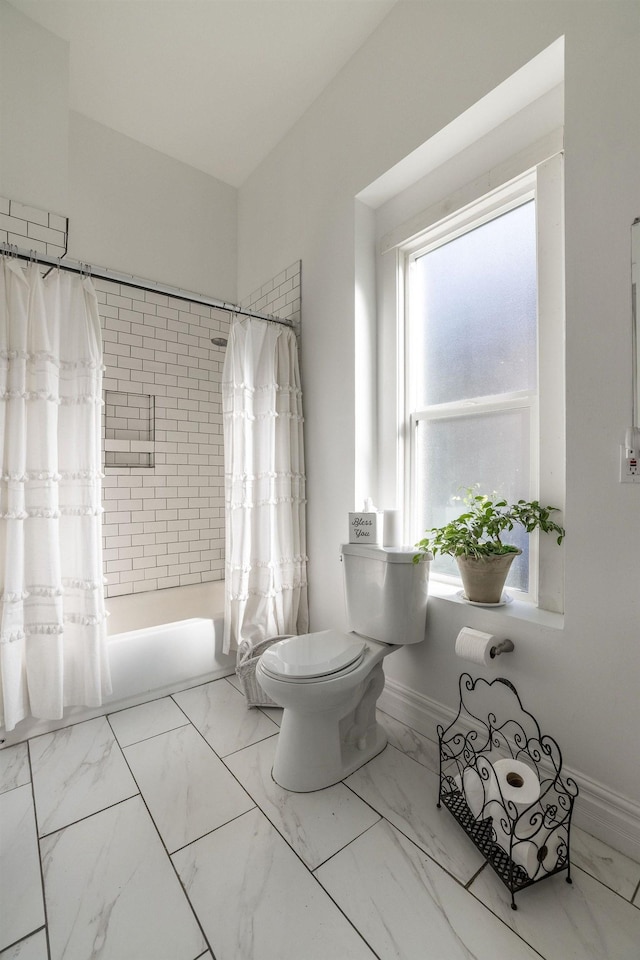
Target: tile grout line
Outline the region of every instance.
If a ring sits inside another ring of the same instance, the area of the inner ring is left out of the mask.
[[[186,850],[191,846],[210,836],[219,830],[233,823],[257,809],[261,811],[258,805],[254,801],[254,805],[248,809],[234,816],[215,827],[207,831],[201,835],[191,840],[169,853],[167,848],[167,853],[170,859],[176,854],[180,853]]]
[[[148,805],[126,756],[118,741],[107,714],[107,720],[115,741],[122,754],[124,760],[135,783],[138,788],[138,793],[144,806],[150,821],[165,854],[177,879],[186,901],[212,957],[215,960],[215,954],[207,936],[197,915],[174,863],[162,836],[148,806]]]
[[[140,793],[138,785],[134,777],[133,779],[137,792],[121,798],[75,819],[59,826],[40,835],[38,828],[38,839],[44,839],[50,836],[106,810],[110,809],[126,801],[131,799]],[[31,768],[31,752],[30,747],[31,741],[44,736],[54,736],[58,733],[69,730],[73,726],[78,726],[82,724],[104,719],[123,760],[126,760],[122,754],[122,749],[105,714],[97,717],[90,718],[60,729],[31,738],[27,742],[29,745],[29,759]],[[37,809],[35,803],[35,784],[34,786],[34,806],[37,814]]]
[[[337,851],[315,868],[311,869],[305,862],[299,853],[290,843],[286,837],[268,815],[260,806],[258,802],[254,800],[255,807],[269,823],[271,827],[280,837],[284,842],[288,848],[300,862],[302,866],[313,879],[323,892],[331,901],[359,937],[366,945],[373,955],[378,960],[383,960],[366,939],[361,931],[357,928],[355,924],[335,900],[328,890],[327,891],[319,879],[315,874],[315,870],[327,862],[340,851]],[[361,836],[368,832],[376,824],[372,824],[341,848],[343,850]],[[379,823],[382,818],[379,814],[379,819],[375,823]],[[342,785],[345,781],[339,781]]]
[[[38,813],[36,804],[35,789],[30,741],[27,740],[27,757],[29,768],[30,781],[36,837],[40,875],[42,903],[43,907],[45,936],[47,953],[48,960],[51,960],[51,951],[46,893],[41,840],[42,839],[39,835],[39,828]]]
[[[513,935],[517,937],[532,951],[543,960],[549,960],[541,952],[528,941],[512,926],[502,917],[481,900],[469,886],[467,893],[481,906],[491,915],[503,924]],[[487,865],[486,861],[482,868],[476,874],[473,879],[474,881]]]
[[[121,744],[117,735],[110,723],[110,725],[116,739],[121,750],[147,742],[165,734],[173,732],[189,724],[188,718],[184,723],[179,723],[157,733],[146,735],[138,739],[125,744]],[[111,715],[107,715],[108,718]]]
[[[382,821],[389,823],[382,815],[378,813],[378,819],[372,824],[367,827],[328,857],[312,869],[307,867],[315,876],[316,871],[319,870],[327,864],[338,855],[346,850],[350,846],[358,840],[362,838]],[[344,781],[339,782],[344,785]]]
[[[273,828],[283,840],[309,873],[314,874],[314,871],[327,862],[334,856],[360,836],[367,832],[374,824],[369,827],[367,827],[356,837],[344,844],[343,847],[336,851],[315,867],[311,868],[304,860],[298,851],[294,848],[285,835],[271,819],[268,814],[259,803],[249,792],[245,786],[241,783],[233,772],[225,763],[225,765],[231,774],[250,797],[253,801],[256,809],[258,809],[269,822]],[[241,749],[247,749],[265,741],[259,741]],[[378,817],[377,824],[382,819],[381,815],[374,811]],[[273,778],[272,769],[270,773],[272,781],[279,787],[279,786]],[[339,781],[338,784],[334,784],[330,786],[344,785],[344,781]],[[233,756],[238,753],[242,752],[242,750],[238,750],[228,756]],[[225,762],[223,758],[221,758],[223,763]],[[322,788],[326,790],[331,788]]]
[[[627,903],[634,906],[633,899],[635,895],[640,889],[640,880],[634,893],[629,900],[618,891],[609,886],[602,880],[595,876],[586,869],[580,866],[576,862],[571,862],[571,871],[577,870],[589,877],[605,889],[620,899],[623,903]]]
[[[275,731],[257,740],[236,749],[226,754],[222,755],[215,749],[202,732],[192,720],[178,702],[174,698],[172,693],[171,698],[185,716],[190,723],[202,738],[208,747],[212,750],[216,757],[224,763],[226,757],[230,757],[255,744],[279,735],[280,729],[276,723],[264,714],[261,714],[275,726]],[[220,681],[214,680],[201,684],[202,687],[207,686],[211,683],[216,683]],[[242,695],[233,684],[229,684],[241,697]],[[226,676],[218,679],[221,680],[227,680]],[[184,691],[176,691],[176,693],[181,693]],[[192,690],[198,688],[188,688]]]
[[[466,884],[471,882],[475,877],[483,868],[485,864],[483,864],[472,878],[464,883],[442,864],[428,851],[422,846],[421,842],[411,837],[401,828],[397,826],[389,820],[374,807],[353,788],[345,783],[345,784],[361,801],[365,803],[387,823],[425,856],[448,875],[453,880],[460,886],[466,889]]]
[[[473,883],[478,877],[485,869],[488,865],[488,861],[485,860],[483,863],[467,882],[463,885],[466,890],[470,893],[470,888]]]
[[[76,826],[93,817],[97,816],[140,796],[139,789],[137,792],[122,798],[83,816],[62,825],[39,837],[39,840],[45,840],[71,827]]]
[[[47,926],[46,923],[36,928],[13,942],[8,944],[0,949],[0,956],[7,951],[12,950],[22,944],[24,944],[31,938],[35,936],[41,931],[45,931],[45,938],[47,945],[47,958],[51,957],[48,946]],[[18,955],[21,951],[21,947]]]

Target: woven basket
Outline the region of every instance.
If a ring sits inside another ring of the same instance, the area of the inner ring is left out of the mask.
[[[238,648],[237,657],[236,674],[240,682],[248,706],[279,706],[263,691],[256,678],[256,668],[259,658],[266,649],[279,640],[288,639],[291,635],[279,635],[254,643],[247,639],[241,641]]]

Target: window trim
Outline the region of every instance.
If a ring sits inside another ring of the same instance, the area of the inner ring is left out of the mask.
[[[560,150],[479,197],[470,199],[468,188],[443,201],[383,239],[379,252],[395,252],[397,316],[396,323],[397,360],[398,436],[396,476],[405,507],[405,542],[412,542],[416,531],[415,506],[412,484],[415,473],[411,432],[415,430],[416,412],[410,409],[409,341],[405,308],[408,301],[409,266],[418,252],[423,255],[475,227],[532,199],[536,200],[536,219],[538,266],[538,387],[536,397],[529,405],[533,455],[530,459],[532,489],[541,501],[553,503],[564,510],[565,498],[564,319],[563,154]],[[554,613],[564,612],[564,547],[533,534],[530,540],[529,594],[516,594],[524,602]],[[451,209],[453,199],[458,198],[465,193],[468,199],[460,208],[437,219],[436,214]],[[495,182],[495,171],[474,182],[472,194],[483,184]],[[464,403],[455,403],[456,412],[464,416]],[[483,398],[489,405],[498,402],[495,398]],[[443,405],[438,415],[449,416]],[[508,402],[518,403],[520,398],[512,397]],[[499,170],[510,168],[506,163]]]

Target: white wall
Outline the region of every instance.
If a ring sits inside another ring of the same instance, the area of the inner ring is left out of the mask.
[[[0,195],[56,213],[65,213],[68,199],[68,44],[20,14],[4,0],[0,0]]]
[[[69,257],[224,300],[236,302],[236,189],[68,109],[68,44],[0,0],[0,196],[70,217]]]
[[[284,263],[300,256],[305,267],[302,357],[308,475],[308,532],[312,629],[344,625],[338,545],[347,535],[347,511],[353,509],[356,463],[354,305],[356,261],[355,195],[561,36],[565,34],[567,491],[566,600],[563,630],[434,598],[430,606],[426,644],[394,654],[386,663],[387,675],[420,700],[454,706],[462,663],[453,656],[454,637],[463,624],[513,637],[517,651],[499,662],[500,673],[510,678],[544,729],[559,741],[568,766],[637,804],[640,800],[637,734],[640,724],[640,487],[618,483],[618,452],[631,407],[630,224],[640,213],[640,126],[639,101],[640,5],[636,3],[401,3],[239,192],[239,294]]]
[[[217,298],[236,302],[236,189],[206,174],[168,157],[73,111],[70,115],[69,178],[70,256]]]

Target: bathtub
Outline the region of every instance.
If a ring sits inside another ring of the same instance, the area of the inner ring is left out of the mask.
[[[140,702],[233,673],[236,659],[222,653],[223,631],[224,583],[220,581],[111,599],[107,601],[108,619],[108,646],[113,692],[104,705],[111,711],[134,699]]]
[[[108,649],[113,692],[99,708],[67,707],[61,720],[24,719],[12,732],[0,731],[1,746],[6,747],[30,737],[158,698],[188,687],[197,685],[232,674],[235,669],[235,656],[222,654],[224,595],[224,582],[213,582],[107,599],[106,604],[109,615],[107,623]]]

